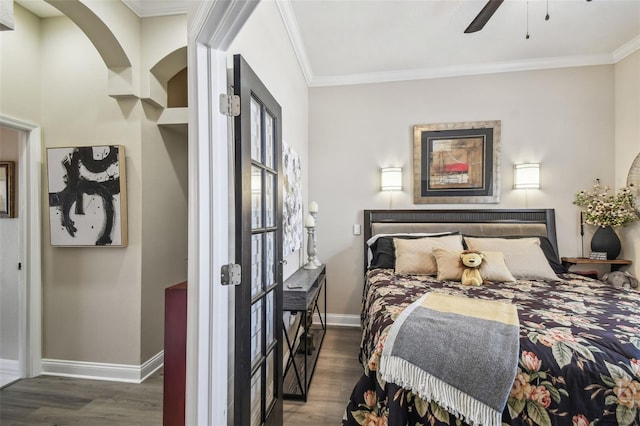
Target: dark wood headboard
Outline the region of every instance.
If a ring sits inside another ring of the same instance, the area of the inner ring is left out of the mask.
[[[373,236],[374,228],[383,224],[390,224],[386,228],[395,232],[435,232],[444,230],[461,232],[471,235],[488,235],[485,230],[490,229],[492,236],[506,235],[533,235],[546,236],[551,243],[556,253],[558,252],[554,209],[471,209],[467,210],[364,210],[364,257],[365,271],[368,266],[368,247],[366,242]],[[536,233],[530,234],[528,229],[534,229]]]

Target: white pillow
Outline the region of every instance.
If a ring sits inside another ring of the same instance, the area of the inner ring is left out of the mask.
[[[395,272],[401,274],[411,274],[436,275],[437,271],[437,266],[433,251],[434,247],[446,249],[453,251],[463,251],[462,235],[449,235],[435,238],[400,239],[393,238],[396,258],[395,263]]]
[[[465,243],[470,250],[487,251],[500,251],[504,253],[505,261],[508,268],[514,276],[519,279],[546,279],[557,280],[559,279],[550,266],[541,248],[539,238],[520,238],[516,239],[494,238],[483,238],[465,237]]]

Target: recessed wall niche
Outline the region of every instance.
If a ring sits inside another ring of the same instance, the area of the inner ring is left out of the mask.
[[[188,82],[187,77],[189,68],[185,67],[168,80],[167,85],[167,108],[175,108],[188,107]]]

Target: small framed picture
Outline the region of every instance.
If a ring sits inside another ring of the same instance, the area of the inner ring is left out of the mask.
[[[0,218],[15,218],[15,163],[12,161],[0,161]]]
[[[595,260],[607,260],[607,252],[591,252],[589,256],[590,259]]]

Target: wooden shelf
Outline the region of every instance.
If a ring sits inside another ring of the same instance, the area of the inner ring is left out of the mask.
[[[615,265],[632,265],[632,260],[619,259],[605,260],[585,258],[566,257],[562,257],[561,260],[563,263],[567,263],[571,265],[580,264],[588,264],[592,265],[596,264]]]
[[[622,266],[631,265],[633,261],[624,259],[618,259],[606,260],[585,258],[567,257],[562,257],[561,260],[562,264],[568,269],[572,266],[577,265],[609,265],[612,272],[613,271],[619,270]],[[596,271],[588,271],[588,274],[582,273],[582,274],[590,276],[597,275]]]

